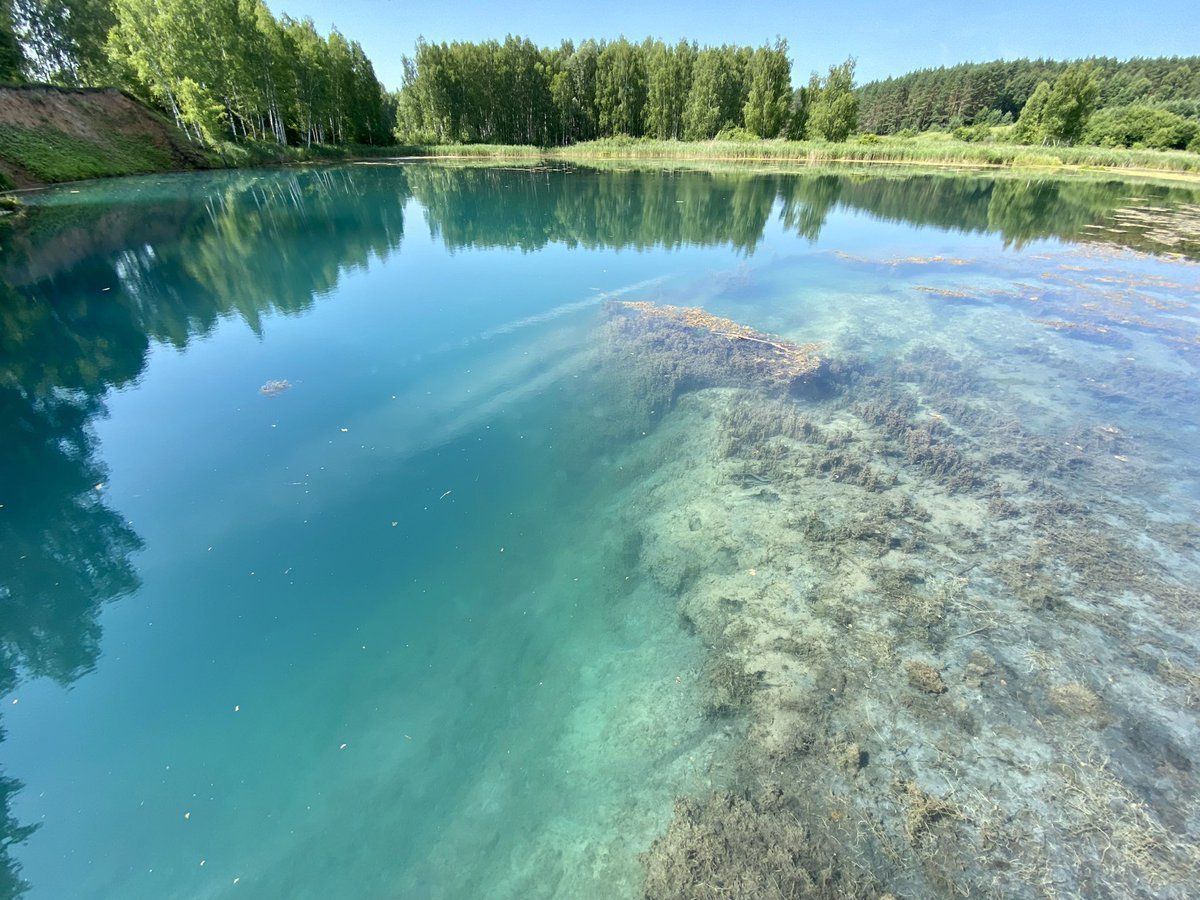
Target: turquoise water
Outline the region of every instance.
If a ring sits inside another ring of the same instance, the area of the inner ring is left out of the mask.
[[[961,791],[1019,800],[1065,748],[1030,723],[1099,698],[1106,704],[1077,732],[1071,759],[1108,758],[1105,781],[1072,776],[1096,805],[1143,804],[1120,821],[1167,850],[1129,852],[1149,889],[1167,894],[1188,883],[1199,825],[1191,792],[1200,659],[1190,617],[1195,609],[1200,274],[1187,243],[1123,224],[1116,210],[1196,203],[1188,190],[1108,181],[1030,181],[944,176],[727,174],[367,166],[121,180],[46,191],[4,238],[0,580],[4,745],[11,861],[30,897],[640,897],[648,852],[678,814],[673,800],[778,783],[789,796],[814,777],[846,808],[794,801],[810,830],[874,814],[901,850],[875,858],[830,834],[841,872],[874,870],[881,886],[935,893],[989,883],[975,870],[937,874],[907,787],[959,798],[916,747],[953,741],[938,722],[904,719],[927,700],[956,721],[989,709],[1013,769],[949,775]],[[718,377],[657,394],[661,346],[627,355],[608,325],[620,300],[697,307],[791,342],[818,342],[828,370],[816,393],[779,396]],[[824,515],[823,535],[877,499],[922,510],[921,538],[871,549],[861,537],[796,539],[802,515]],[[830,439],[811,452],[766,442],[749,452],[728,449],[743,389],[754,407],[800,409]],[[800,697],[830,694],[816,649],[785,662],[780,640],[862,659],[863,671],[900,673],[831,713]],[[1039,834],[1018,885],[1084,891],[1105,881],[1063,875],[1073,820]],[[714,715],[713,655],[731,658],[754,680],[751,699]],[[937,700],[899,694],[907,659],[930,660],[953,687]],[[958,672],[978,650],[992,679],[1021,690],[976,701]],[[853,783],[820,775],[856,741],[874,760]],[[1065,608],[1097,605],[1087,586],[1108,591],[1120,628]],[[985,827],[984,813],[957,798],[941,827]],[[861,486],[864,464],[896,480],[882,493]],[[729,465],[752,469],[765,488],[730,482]],[[918,445],[930,421],[945,456]],[[853,623],[874,640],[838,648]],[[1043,812],[1022,806],[1004,826]]]

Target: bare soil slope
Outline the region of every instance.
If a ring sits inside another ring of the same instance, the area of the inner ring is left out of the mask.
[[[209,165],[202,152],[166,119],[117,89],[70,90],[46,86],[0,87],[0,174],[15,188],[83,178],[202,167]]]

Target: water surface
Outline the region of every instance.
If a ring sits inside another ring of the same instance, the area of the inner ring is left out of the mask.
[[[0,388],[0,631],[8,811],[10,892],[36,897],[637,896],[684,853],[675,798],[746,797],[746,866],[782,808],[807,827],[811,848],[790,863],[830,891],[1185,894],[1196,860],[1197,560],[1200,276],[1181,226],[1129,216],[1196,203],[1190,190],[1101,179],[1044,181],[976,176],[658,172],[368,165],[117,180],[45,192],[4,237]],[[791,392],[739,381],[662,342],[627,345],[611,324],[623,300],[696,307],[785,341],[820,344],[821,376]],[[914,662],[940,673],[924,690]]]

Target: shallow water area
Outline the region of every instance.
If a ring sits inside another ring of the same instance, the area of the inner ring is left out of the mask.
[[[131,179],[46,192],[4,241],[0,537],[4,744],[11,887],[32,897],[351,896],[759,896],[768,863],[782,895],[1185,895],[1197,872],[1196,744],[1200,653],[1193,624],[1198,596],[1200,267],[1129,209],[1185,209],[1197,201],[1189,189],[1082,179],[518,169],[415,164]],[[763,347],[812,345],[821,368],[782,380]],[[637,309],[703,309],[682,331]]]

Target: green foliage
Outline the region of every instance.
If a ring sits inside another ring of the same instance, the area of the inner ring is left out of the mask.
[[[849,58],[843,64],[831,66],[825,79],[819,80],[814,74],[809,87],[810,104],[805,136],[835,142],[844,142],[857,127],[859,101],[853,90],[855,59]]]
[[[1085,63],[1071,66],[1058,77],[1051,92],[1043,113],[1043,126],[1046,137],[1053,142],[1073,144],[1080,138],[1089,117],[1095,108],[1099,95],[1099,84],[1096,72],[1092,65]]]
[[[178,84],[176,89],[181,119],[186,125],[190,125],[199,133],[206,144],[212,146],[219,140],[225,125],[225,110],[208,89],[200,85],[189,77],[185,77]]]
[[[49,128],[28,128],[0,123],[0,157],[21,167],[41,181],[53,182],[170,170],[176,164],[170,154],[145,140],[139,140],[115,134],[89,141],[69,136]]]
[[[756,50],[751,58],[748,72],[749,80],[748,96],[742,111],[746,129],[759,137],[773,138],[779,135],[787,122],[791,97],[790,78],[791,63],[787,56],[787,41],[777,37],[774,47],[762,47]]]
[[[537,49],[526,40],[509,37],[505,42],[434,44],[419,40],[414,58],[404,60],[404,82],[397,101],[397,136],[400,140],[433,143],[519,143],[543,146],[619,136],[696,140],[710,139],[725,127],[751,127],[759,135],[778,135],[787,123],[790,68],[784,42],[758,49],[730,46],[701,49],[686,40],[670,46],[650,38],[637,45],[622,37],[614,42],[585,41],[577,47],[566,41],[557,48]]]
[[[649,85],[645,115],[645,133],[649,136],[660,139],[680,139],[684,137],[684,113],[692,80],[692,73],[698,52],[696,45],[681,40],[675,47],[669,48],[660,41],[654,42],[647,55],[647,64]]]
[[[729,142],[755,142],[760,140],[760,135],[745,127],[739,126],[728,126],[720,131],[715,137],[715,140]]]
[[[279,143],[389,143],[392,139],[393,123],[387,120],[383,94],[371,64],[357,42],[347,41],[335,28],[326,39],[318,34],[311,20],[276,19],[261,0],[111,0],[115,23],[108,35],[106,49],[111,71],[120,74],[132,92],[162,105],[192,138],[211,146],[224,139],[270,140]]]
[[[1162,108],[1145,105],[1135,105],[1100,110],[1091,117],[1083,137],[1085,143],[1108,147],[1144,147],[1163,150],[1170,149],[1184,149],[1200,135],[1200,122],[1192,121]]]
[[[584,47],[578,55],[568,44],[555,51],[540,50],[527,40],[509,37],[503,42],[433,44],[418,40],[415,58],[404,60],[405,76],[398,103],[397,136],[402,140],[422,140],[435,143],[470,142],[549,143],[562,135],[556,124],[562,114],[582,124],[593,120],[597,61],[594,55],[588,58]]]
[[[596,100],[599,129],[602,135],[623,134],[639,138],[643,132],[643,114],[648,92],[645,52],[644,47],[635,45],[622,37],[604,47],[598,59]]]
[[[1036,88],[1025,104],[1017,121],[1014,136],[1019,143],[1034,143],[1043,139],[1045,132],[1045,124],[1046,110],[1050,100],[1051,88],[1048,82],[1042,81]]]
[[[111,74],[104,47],[108,32],[116,22],[110,0],[10,0],[15,21],[24,46],[26,73],[31,80],[65,86],[77,86],[111,83]]]
[[[684,116],[684,138],[690,140],[703,140],[713,138],[722,128],[744,125],[744,109],[749,97],[747,74],[753,53],[749,47],[723,46],[701,50],[697,58]]]
[[[15,34],[10,0],[1,0],[0,5],[0,83],[15,84],[24,81],[25,56]]]
[[[1046,81],[1039,83],[1022,110],[1015,133],[1018,140],[1024,143],[1037,143],[1072,144],[1079,140],[1089,117],[1094,109],[1099,95],[1099,85],[1094,67],[1089,64],[1080,64],[1069,67],[1058,76],[1052,88]]]
[[[972,126],[960,126],[954,129],[951,133],[955,139],[971,143],[975,143],[987,141],[993,139],[992,127],[985,123],[981,122]]]
[[[795,164],[803,166],[853,162],[884,164],[1060,168],[1067,166],[1083,168],[1155,171],[1200,174],[1200,156],[1189,152],[1086,147],[1046,146],[1033,151],[1029,147],[999,142],[970,143],[956,140],[949,134],[929,132],[909,137],[885,136],[836,144],[826,142],[768,141],[752,138],[744,131],[729,131],[731,139],[700,142],[657,141],[621,136],[547,150],[506,146],[424,147],[421,152],[439,155],[453,152],[466,158],[524,159],[528,161],[559,160],[577,162],[603,159],[662,163],[693,160],[704,166],[717,162]]]
[[[1053,85],[1070,64],[1060,61],[1017,59],[921,70],[865,85],[858,90],[862,108],[861,123],[864,130],[887,135],[908,128],[919,132],[934,127],[948,127],[956,118],[966,125],[978,124],[980,110],[996,110],[1014,120],[1041,81]],[[1135,58],[1124,62],[1111,58],[1095,58],[1083,61],[1093,66],[1099,85],[1098,109],[1143,103],[1183,105],[1173,111],[1186,116],[1195,114],[1187,109],[1200,101],[1200,56],[1164,58]]]

